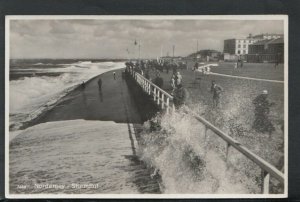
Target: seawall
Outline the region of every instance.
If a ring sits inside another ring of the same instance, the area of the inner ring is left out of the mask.
[[[153,102],[152,96],[144,92],[141,86],[139,85],[138,84],[129,73],[125,72],[125,79],[129,89],[130,94],[132,97],[134,101],[141,118],[142,122],[146,121],[150,119],[156,115],[159,111],[160,110],[158,106]]]

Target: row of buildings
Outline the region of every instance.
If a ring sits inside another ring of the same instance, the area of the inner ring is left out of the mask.
[[[282,34],[263,34],[252,36],[250,33],[249,36],[243,39],[230,39],[224,40],[224,50],[223,52],[225,61],[237,60],[239,59],[244,60],[248,62],[276,62],[281,63],[284,59],[284,42]]]
[[[263,62],[276,63],[284,63],[284,39],[282,34],[261,34],[252,36],[250,33],[249,36],[244,38],[236,39],[230,39],[224,40],[224,47],[223,52],[218,51],[209,49],[203,50],[198,51],[189,55],[185,57],[178,56],[174,57],[169,56],[161,57],[161,59],[168,61],[175,61],[179,63],[183,63],[192,68],[196,61],[201,62],[206,62],[229,61],[235,61],[242,60],[246,62],[250,62],[259,63]]]

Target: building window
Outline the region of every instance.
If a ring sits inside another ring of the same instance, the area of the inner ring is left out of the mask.
[[[243,45],[243,48],[246,48],[246,45]]]
[[[240,50],[238,50],[237,53],[240,54]]]
[[[242,45],[238,44],[238,48],[241,48],[241,46]]]

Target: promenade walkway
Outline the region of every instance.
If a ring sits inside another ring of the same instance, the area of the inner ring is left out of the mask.
[[[158,181],[150,177],[152,172],[144,163],[140,161],[136,153],[138,146],[135,135],[137,129],[140,125],[141,119],[126,83],[122,76],[122,70],[116,70],[116,80],[113,76],[113,71],[98,76],[86,83],[85,87],[79,87],[67,95],[55,107],[27,126],[32,126],[24,130],[10,142],[10,158],[9,162],[10,188],[10,194],[23,193],[27,194],[36,193],[90,194],[115,193],[160,193]],[[63,188],[36,188],[37,181],[39,186],[50,185],[59,185]],[[102,78],[102,93],[98,87],[98,78]],[[90,188],[74,188],[74,186],[91,185],[95,186]],[[26,184],[25,188],[19,189],[18,184]]]
[[[122,70],[116,70],[116,79],[114,79],[112,71],[103,74],[98,76],[86,83],[85,88],[79,87],[65,96],[61,102],[52,109],[31,123],[30,125],[35,125],[40,123],[63,120],[69,120],[80,119],[91,120],[114,121],[117,123],[140,123],[141,121],[139,114],[135,106],[133,98],[130,95],[126,82],[122,77]],[[97,81],[100,77],[102,81],[102,94],[99,90]]]

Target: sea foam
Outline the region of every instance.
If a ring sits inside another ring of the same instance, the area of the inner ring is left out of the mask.
[[[64,68],[32,68],[38,72],[47,72],[51,73],[56,72],[61,72],[63,73],[56,77],[51,76],[33,77],[27,77],[17,80],[11,80],[9,84],[9,93],[10,101],[9,105],[10,125],[13,130],[20,128],[23,122],[27,122],[36,117],[44,111],[48,109],[67,93],[73,89],[78,85],[102,73],[115,69],[124,68],[124,62],[104,62],[94,63],[87,61],[89,62],[80,62],[72,64],[64,64]]]

